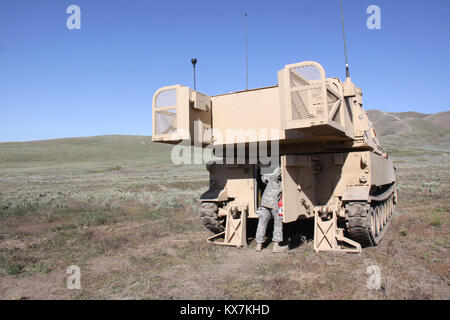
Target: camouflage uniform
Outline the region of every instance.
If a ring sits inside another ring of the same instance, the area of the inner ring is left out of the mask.
[[[276,168],[272,174],[263,175],[262,179],[264,183],[268,183],[261,199],[261,205],[258,211],[259,213],[259,218],[256,236],[256,243],[263,243],[269,220],[273,217],[274,219],[273,242],[282,242],[283,238],[282,223],[282,216],[278,216],[278,201],[281,194],[281,168]]]

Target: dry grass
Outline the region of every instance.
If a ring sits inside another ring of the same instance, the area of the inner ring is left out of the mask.
[[[160,162],[143,163],[129,159],[117,165],[116,159],[99,163],[91,160],[73,165],[41,161],[39,166],[0,167],[0,298],[10,299],[29,298],[98,299],[396,299],[450,299],[449,249],[450,245],[448,192],[449,188],[449,162],[444,158],[422,155],[427,161],[416,161],[415,155],[395,157],[400,191],[400,204],[385,238],[378,247],[365,249],[361,255],[337,254],[314,254],[307,229],[305,234],[307,241],[295,248],[279,255],[272,254],[269,248],[257,255],[252,242],[249,249],[241,249],[211,246],[204,241],[210,234],[201,227],[199,219],[193,208],[196,198],[208,187],[207,171],[201,166],[165,166]],[[80,266],[82,274],[82,290],[67,290],[65,284],[67,267],[74,264]],[[366,284],[367,278],[366,267],[375,264],[381,268],[382,290],[368,290]]]

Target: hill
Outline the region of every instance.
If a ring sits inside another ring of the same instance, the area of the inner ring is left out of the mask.
[[[152,142],[150,136],[132,136],[111,135],[107,136],[102,136],[75,138],[69,138],[39,141],[23,142],[0,143],[0,168],[8,168],[50,166],[73,165],[79,164],[104,165],[119,165],[134,164],[132,165],[166,163],[170,156],[171,146]]]
[[[447,150],[450,148],[450,111],[433,114],[425,114],[414,112],[393,113],[376,110],[368,110],[367,112],[369,117],[372,121],[382,143],[390,145],[428,149]]]

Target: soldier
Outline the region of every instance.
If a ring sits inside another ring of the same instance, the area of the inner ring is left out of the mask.
[[[262,181],[267,184],[267,185],[261,199],[261,204],[258,210],[259,217],[256,235],[256,240],[257,244],[256,251],[259,252],[261,251],[268,223],[273,215],[274,221],[274,228],[272,241],[274,242],[273,251],[275,253],[282,251],[282,249],[279,244],[283,241],[283,227],[282,216],[278,216],[278,201],[281,196],[281,168],[277,167],[272,174],[267,174],[262,176]]]

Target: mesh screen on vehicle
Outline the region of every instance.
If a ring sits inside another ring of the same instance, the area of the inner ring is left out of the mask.
[[[175,132],[177,128],[177,88],[162,91],[158,94],[155,100],[155,104],[154,108],[155,112],[155,134],[159,135],[168,134]]]
[[[177,90],[174,88],[175,89],[171,89],[160,92],[156,98],[156,103],[155,108],[171,106],[176,106],[177,102],[176,95]]]
[[[307,92],[298,90],[296,91],[292,91],[291,94],[291,119],[294,120],[298,120],[302,119],[311,118],[313,117],[313,115],[309,113],[307,106]]]
[[[291,109],[291,120],[296,120],[309,119],[319,117],[323,114],[323,96],[321,86],[323,76],[321,70],[316,65],[312,64],[311,65],[305,64],[307,65],[296,66],[289,69],[289,73]]]
[[[176,129],[176,108],[172,109],[170,109],[157,111],[155,112],[156,120],[156,134],[168,134],[174,132]]]

